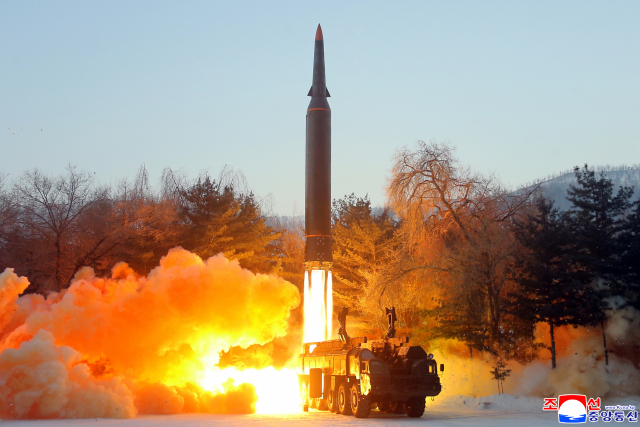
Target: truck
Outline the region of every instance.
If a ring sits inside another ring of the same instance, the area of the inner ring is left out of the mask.
[[[298,362],[297,370],[303,407],[305,411],[312,408],[363,418],[368,417],[372,408],[377,407],[380,411],[406,415],[416,418],[423,416],[427,396],[437,396],[442,390],[436,362],[432,354],[427,354],[423,347],[409,345],[409,338],[405,336],[395,337],[395,308],[386,309],[389,320],[389,329],[387,335],[381,339],[368,340],[367,337],[349,337],[345,329],[348,310],[344,308],[338,315],[340,327],[338,340],[304,343]],[[444,371],[444,365],[440,364],[440,372]]]

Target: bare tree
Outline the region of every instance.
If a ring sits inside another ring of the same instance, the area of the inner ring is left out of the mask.
[[[178,203],[181,198],[181,193],[191,184],[185,174],[179,171],[175,171],[168,167],[166,167],[162,173],[160,181],[160,197],[164,200],[172,200]]]
[[[168,249],[176,245],[176,237],[179,232],[177,225],[179,194],[170,190],[171,186],[179,186],[178,182],[172,180],[181,176],[175,174],[169,169],[164,170],[159,193],[150,184],[147,169],[142,164],[133,182],[123,179],[117,185],[111,197],[109,219],[109,228],[104,234],[104,239],[100,247],[100,251],[95,253],[101,258],[109,255],[112,262],[125,260],[142,272],[147,272],[150,266],[156,265],[160,257],[165,254]]]
[[[488,351],[502,338],[504,328],[501,329],[508,288],[511,284],[509,272],[516,246],[510,227],[512,219],[524,209],[532,205],[535,187],[508,192],[493,176],[482,176],[461,165],[454,155],[454,148],[447,144],[419,141],[416,150],[406,148],[397,152],[387,190],[390,202],[394,210],[402,219],[401,234],[410,262],[396,268],[397,278],[421,270],[437,273],[447,272],[441,283],[444,287],[441,291],[442,298],[452,305],[466,304],[470,301],[476,304],[477,298],[468,298],[471,294],[480,296],[483,302],[482,308],[487,339],[492,343],[477,346]],[[477,311],[477,306],[467,308]]]
[[[37,169],[25,173],[13,186],[13,197],[20,212],[19,221],[22,227],[30,229],[33,233],[44,241],[53,246],[53,259],[51,263],[58,292],[68,281],[71,268],[66,261],[67,254],[73,250],[79,236],[82,216],[107,200],[107,189],[94,187],[92,176],[87,173],[77,171],[75,167],[68,166],[66,175],[55,178],[51,178],[43,174]]]
[[[473,172],[467,167],[461,165],[455,155],[455,148],[445,143],[418,141],[417,150],[402,149],[396,153],[392,170],[392,176],[388,184],[387,193],[393,209],[403,217],[419,219],[420,223],[438,227],[440,231],[449,229],[451,224],[455,224],[466,240],[471,240],[470,229],[477,224],[474,220],[501,222],[513,217],[521,208],[532,203],[532,196],[539,186],[533,186],[512,192],[505,189],[494,176],[485,176]]]
[[[481,177],[470,172],[468,168],[462,167],[454,156],[454,148],[446,144],[431,143],[427,144],[423,141],[418,141],[418,147],[414,152],[405,147],[396,153],[387,192],[391,205],[400,216],[405,217],[420,218],[420,223],[435,224],[434,219],[438,219],[439,226],[446,226],[451,222],[456,224],[466,239],[468,239],[467,228],[463,221],[463,217],[473,207],[475,195],[482,183]]]
[[[16,218],[17,220],[18,211],[15,205],[5,187],[6,175],[0,173],[0,245],[3,243],[7,232],[10,227],[15,224]]]

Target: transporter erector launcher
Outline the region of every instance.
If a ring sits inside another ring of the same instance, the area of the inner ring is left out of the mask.
[[[306,240],[305,253],[304,301],[305,329],[304,336],[305,342],[331,339],[333,303],[332,292],[332,279],[331,202],[331,111],[327,99],[330,95],[326,87],[324,55],[324,43],[322,29],[318,24],[315,42],[312,86],[308,93],[311,98],[306,117],[306,164],[305,187],[305,234]]]

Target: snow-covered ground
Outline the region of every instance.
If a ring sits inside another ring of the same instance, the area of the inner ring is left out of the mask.
[[[370,417],[366,419],[357,419],[352,416],[342,416],[323,411],[311,410],[307,413],[299,412],[288,414],[263,415],[259,414],[246,415],[193,414],[142,416],[126,420],[106,419],[58,420],[0,420],[1,427],[168,427],[243,426],[247,425],[259,427],[275,426],[293,422],[301,426],[360,426],[364,425],[405,426],[423,425],[427,427],[449,427],[466,426],[489,427],[522,427],[559,426],[557,412],[542,412],[542,399],[529,397],[517,397],[506,395],[494,395],[476,398],[465,396],[453,397],[441,402],[427,400],[427,410],[421,419],[414,419],[401,415],[386,414],[373,410]],[[634,405],[640,408],[640,397],[618,398],[603,399],[603,405]]]
[[[171,427],[238,426],[274,426],[292,422],[301,426],[329,426],[368,425],[403,426],[422,424],[435,427],[442,426],[515,427],[528,427],[558,424],[557,414],[541,413],[532,414],[518,413],[509,413],[502,411],[484,411],[480,412],[462,411],[457,412],[441,411],[425,413],[421,419],[412,419],[405,416],[382,414],[374,410],[368,419],[357,419],[351,416],[344,416],[312,410],[308,413],[280,415],[229,415],[197,414],[154,416],[145,416],[124,420],[89,419],[79,420],[1,421],[2,427],[83,427],[87,426],[98,427]]]

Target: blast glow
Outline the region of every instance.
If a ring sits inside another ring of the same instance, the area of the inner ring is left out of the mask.
[[[333,306],[332,283],[332,273],[330,269],[314,268],[305,271],[304,282],[304,342],[310,342],[323,341],[332,339],[332,320]]]
[[[218,393],[223,391],[223,384],[233,381],[235,384],[246,383],[252,384],[255,388],[258,399],[256,405],[256,414],[275,414],[300,412],[301,402],[297,374],[293,369],[284,368],[280,370],[270,367],[262,369],[249,369],[239,370],[235,368],[228,368],[224,369],[214,368],[205,370],[200,381],[200,385],[207,390]]]

